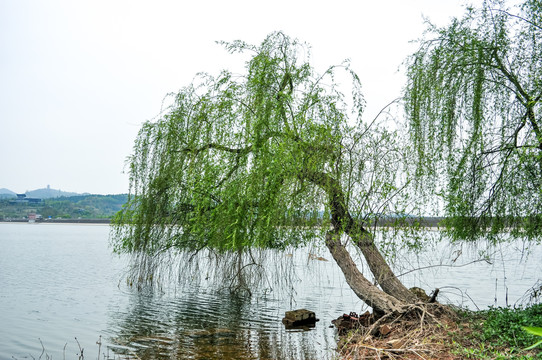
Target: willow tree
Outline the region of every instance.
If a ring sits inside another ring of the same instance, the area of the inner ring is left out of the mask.
[[[215,77],[205,74],[198,75],[192,84],[183,88],[175,95],[173,104],[159,120],[145,123],[136,140],[134,152],[130,159],[130,192],[128,205],[116,216],[113,237],[117,251],[158,256],[170,250],[194,252],[208,248],[217,254],[240,253],[254,249],[284,249],[301,246],[313,241],[321,241],[328,248],[353,291],[376,311],[383,313],[398,311],[407,303],[415,302],[415,297],[397,278],[376,245],[367,215],[391,211],[404,180],[399,175],[403,154],[395,136],[374,122],[364,123],[361,119],[364,104],[359,79],[346,63],[329,68],[319,76],[309,63],[309,47],[280,33],[272,33],[258,47],[238,41],[223,44],[229,52],[249,54],[244,75],[234,75],[225,70]],[[359,270],[347,248],[349,242],[363,254],[374,277],[374,282]],[[348,83],[351,97],[339,92],[338,77]]]
[[[412,137],[417,153],[419,179],[445,177],[445,183],[434,182],[435,187],[444,195],[446,214],[450,231],[457,238],[474,239],[510,230],[513,236],[539,239],[542,232],[542,1],[528,0],[513,9],[507,9],[504,2],[487,0],[477,9],[470,8],[462,18],[453,20],[448,26],[441,28],[430,26],[418,50],[408,61],[408,84],[406,88],[406,105]]]

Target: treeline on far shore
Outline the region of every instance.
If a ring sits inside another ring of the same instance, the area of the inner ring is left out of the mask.
[[[118,195],[83,195],[45,199],[30,202],[23,199],[0,199],[0,221],[13,221],[11,222],[33,220],[37,222],[89,222],[108,223],[115,213],[117,213],[127,201],[128,194],[120,194]]]
[[[25,222],[60,223],[110,223],[114,215],[121,210],[128,199],[128,194],[119,194],[117,195],[83,195],[60,197],[45,199],[31,199],[34,201],[27,201],[23,199],[7,198],[0,198],[0,222]],[[443,226],[443,217],[416,217],[403,214],[394,215],[369,216],[363,221],[368,226],[417,226],[434,228]],[[286,226],[298,226],[309,221],[312,226],[321,224],[323,213],[319,212],[315,223],[302,216],[293,216]]]
[[[23,198],[0,198],[0,222],[23,222],[64,223],[110,223],[115,214],[120,211],[128,199],[128,194],[108,195],[90,195],[83,195],[60,197],[45,199],[31,199],[34,201],[28,201]],[[448,223],[447,219],[441,217],[413,216],[406,214],[398,214],[388,215],[382,214],[378,216],[374,215],[362,216],[362,222],[367,226],[387,227],[408,226],[430,228],[442,228],[456,225],[452,223]],[[324,216],[323,212],[318,212],[315,218],[298,214],[279,226],[320,226]],[[525,218],[513,218],[501,219],[505,228],[512,226],[528,227],[542,224],[542,215],[539,214]],[[485,222],[493,223],[499,219],[489,218]],[[476,219],[463,218],[463,222]]]
[[[30,222],[46,224],[110,224],[112,219],[60,219],[41,219],[30,221],[27,219],[0,219],[0,223],[26,223]]]

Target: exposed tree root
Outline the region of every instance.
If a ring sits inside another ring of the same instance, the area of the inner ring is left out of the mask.
[[[454,311],[447,306],[436,303],[429,304],[425,303],[417,303],[405,307],[400,313],[388,314],[376,319],[370,314],[366,313],[359,317],[352,313],[344,316],[334,321],[341,335],[338,350],[343,359],[459,359],[460,357],[451,354],[450,333],[457,329],[457,322],[458,318]]]

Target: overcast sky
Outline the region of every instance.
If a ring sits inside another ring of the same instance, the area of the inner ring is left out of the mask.
[[[308,1],[286,0],[263,1],[248,0],[148,1],[0,0],[0,186],[19,193],[48,186],[66,191],[110,194],[128,192],[128,176],[124,173],[126,157],[130,155],[135,137],[142,123],[158,115],[165,95],[190,83],[196,73],[202,71],[216,74],[222,68],[242,70],[239,56],[227,54],[215,41],[241,39],[257,45],[272,31],[280,30],[312,45],[312,61],[319,72],[348,58],[361,79],[367,103],[366,118],[371,118],[386,104],[401,94],[404,78],[399,70],[402,62],[415,48],[409,41],[419,38],[424,30],[423,15],[440,25],[446,24],[452,16],[461,16],[465,2],[461,0],[358,0]]]

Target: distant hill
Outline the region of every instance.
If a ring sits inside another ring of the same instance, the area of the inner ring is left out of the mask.
[[[3,199],[16,197],[16,193],[8,189],[4,188],[0,188],[0,199]]]
[[[38,189],[26,192],[26,196],[32,198],[51,199],[49,198],[67,197],[85,195],[89,195],[89,193],[82,194],[73,192],[67,192],[55,189],[53,189],[48,186],[47,188]]]
[[[83,193],[69,192],[51,188],[52,187],[48,186],[44,188],[34,190],[26,191],[25,195],[29,198],[33,198],[48,199],[61,197],[82,196],[91,195],[88,193]],[[4,199],[16,197],[17,193],[13,191],[6,188],[0,188],[0,199]]]

